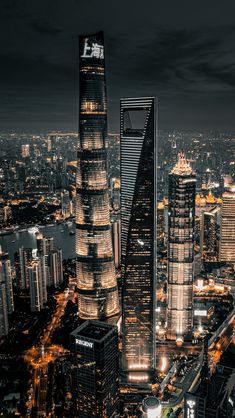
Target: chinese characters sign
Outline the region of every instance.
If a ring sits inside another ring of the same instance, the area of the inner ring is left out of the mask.
[[[104,47],[101,45],[95,42],[89,42],[88,38],[85,38],[84,48],[83,53],[81,56],[81,58],[93,58],[104,59]]]

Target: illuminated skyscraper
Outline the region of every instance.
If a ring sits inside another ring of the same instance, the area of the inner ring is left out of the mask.
[[[200,238],[201,254],[203,258],[203,259],[207,260],[216,259],[214,258],[218,255],[217,246],[217,238],[216,234],[217,220],[217,216],[218,208],[214,208],[210,211],[206,212],[202,212],[201,233]]]
[[[195,193],[196,179],[193,171],[186,159],[184,153],[178,154],[178,161],[172,170],[169,176],[169,198],[168,231],[168,297],[167,320],[167,338],[175,340],[180,344],[186,339],[190,338],[192,330],[193,312],[192,306],[193,302],[193,287],[194,265],[194,239],[195,217]]]
[[[19,274],[19,280],[20,288],[23,289],[28,289],[29,287],[29,279],[28,268],[27,268],[32,258],[32,249],[30,248],[24,248],[23,246],[19,248],[19,263],[20,267]]]
[[[42,233],[38,233],[37,236],[37,254],[40,258],[42,260],[42,264],[44,280],[46,281],[46,285],[49,286],[52,284],[54,284],[52,279],[52,282],[51,279],[49,268],[49,255],[54,249],[54,238],[52,237],[45,237]]]
[[[223,194],[222,213],[221,221],[220,244],[220,261],[226,262],[230,262],[235,263],[235,184],[226,186],[226,190]]]
[[[37,237],[37,246],[38,254],[41,256],[48,256],[50,251],[53,251],[54,247],[54,238],[52,237],[44,237],[42,233],[38,233],[36,237]]]
[[[121,247],[123,295],[123,369],[129,382],[133,384],[144,385],[151,383],[155,368],[155,300],[156,264],[156,173],[157,166],[156,157],[157,153],[156,134],[156,111],[155,98],[151,97],[127,99],[121,100]]]
[[[11,266],[9,257],[8,253],[3,252],[0,246],[0,338],[8,334],[9,328],[9,324],[8,317],[14,310],[13,292],[12,285],[11,270]]]
[[[112,238],[114,255],[114,259],[115,267],[118,268],[120,267],[120,259],[121,241],[120,237],[121,233],[120,218],[113,214],[112,217],[112,225],[111,223],[112,229]]]
[[[7,305],[7,295],[6,286],[5,282],[0,282],[0,338],[7,335],[9,331],[8,308]]]
[[[71,216],[71,202],[69,194],[69,191],[64,190],[62,194],[61,192],[61,208],[62,214],[64,218],[67,218]]]
[[[118,370],[119,361],[118,354],[118,332],[117,327],[109,324],[97,321],[86,321],[79,327],[70,334],[71,346],[72,351],[75,355],[75,359],[72,376],[72,383],[75,408],[73,416],[77,416],[80,418],[119,418]]]
[[[30,151],[29,144],[22,144],[21,147],[21,153],[23,158],[29,157],[30,155]]]
[[[63,281],[63,266],[62,261],[63,263],[62,249],[58,249],[50,252],[48,257],[49,277],[49,285],[51,285],[55,287],[58,287]]]
[[[80,115],[79,126],[80,140],[78,148],[78,163],[76,185],[77,200],[76,205],[76,255],[77,259],[76,266],[78,285],[78,309],[79,317],[85,319],[105,319],[115,315],[119,312],[119,307],[117,283],[115,273],[111,233],[109,205],[109,196],[107,176],[107,152],[106,148],[107,126],[107,108],[103,32],[92,35],[80,37]]]
[[[39,311],[44,308],[44,304],[46,303],[47,299],[46,278],[44,274],[44,263],[43,256],[32,260],[28,267],[29,280],[30,292],[30,301],[31,311]]]

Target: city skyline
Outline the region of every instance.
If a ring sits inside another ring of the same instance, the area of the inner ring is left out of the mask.
[[[0,80],[3,106],[1,116],[1,129],[40,132],[58,129],[71,131],[77,129],[78,61],[78,36],[82,33],[94,33],[101,29],[105,31],[107,47],[109,52],[106,62],[108,72],[109,94],[109,129],[118,132],[119,121],[117,116],[120,97],[158,96],[161,115],[159,122],[159,128],[191,128],[229,130],[235,130],[234,121],[235,86],[234,71],[235,60],[233,51],[235,42],[234,26],[235,6],[233,1],[229,0],[224,8],[219,1],[197,2],[197,8],[182,0],[176,3],[170,0],[168,7],[150,0],[143,6],[141,2],[120,2],[116,5],[92,1],[88,5],[72,2],[68,7],[58,0],[51,2],[12,2],[10,6],[7,1],[2,1],[1,30],[5,41],[1,45],[2,64],[0,70]],[[133,82],[129,83],[131,77]]]
[[[212,417],[231,418],[235,413],[235,129],[233,112],[235,101],[234,55],[235,35],[233,26],[235,6],[229,1],[222,15],[219,0],[191,5],[184,0],[160,4],[151,0],[113,4],[93,1],[84,4],[71,0],[66,5],[60,0],[42,0],[37,2],[3,0],[2,8],[4,19],[0,28],[8,38],[1,46],[4,58],[0,73],[3,97],[3,111],[0,117],[0,228],[0,414],[4,416],[98,418],[190,418]]]

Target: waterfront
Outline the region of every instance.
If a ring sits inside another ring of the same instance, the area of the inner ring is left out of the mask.
[[[75,235],[71,235],[70,233],[75,230],[75,224],[71,222],[64,222],[60,224],[54,224],[43,226],[38,226],[39,231],[43,233],[47,237],[54,237],[54,246],[62,249],[64,259],[75,257]],[[9,253],[10,258],[12,263],[14,262],[14,254],[22,245],[25,248],[30,248],[34,249],[37,247],[36,242],[36,236],[31,227],[22,231],[18,231],[7,235],[0,236],[0,244],[3,250]]]

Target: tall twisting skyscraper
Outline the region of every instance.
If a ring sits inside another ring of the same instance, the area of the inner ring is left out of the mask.
[[[192,307],[193,299],[194,252],[195,205],[195,191],[196,179],[193,171],[186,159],[184,153],[178,154],[178,161],[169,175],[169,206],[168,229],[168,298],[167,321],[167,338],[175,340],[180,344],[186,339],[190,338],[192,329],[193,313]]]
[[[106,149],[107,125],[107,108],[103,32],[92,35],[80,37],[80,115],[79,126],[80,140],[78,150],[78,163],[76,185],[77,200],[76,205],[76,253],[77,261],[76,265],[78,284],[78,307],[79,317],[85,319],[105,319],[119,313],[118,292],[114,266],[109,207],[109,196],[107,176],[107,153]]]
[[[121,248],[123,291],[123,367],[129,382],[147,385],[151,382],[155,368],[155,319],[156,233],[156,171],[157,167],[156,160],[156,113],[155,98],[150,97],[126,99],[121,100]]]
[[[235,183],[233,186],[232,184],[227,186],[226,190],[223,195],[222,212],[221,222],[220,251],[220,261],[229,262],[235,263]]]

